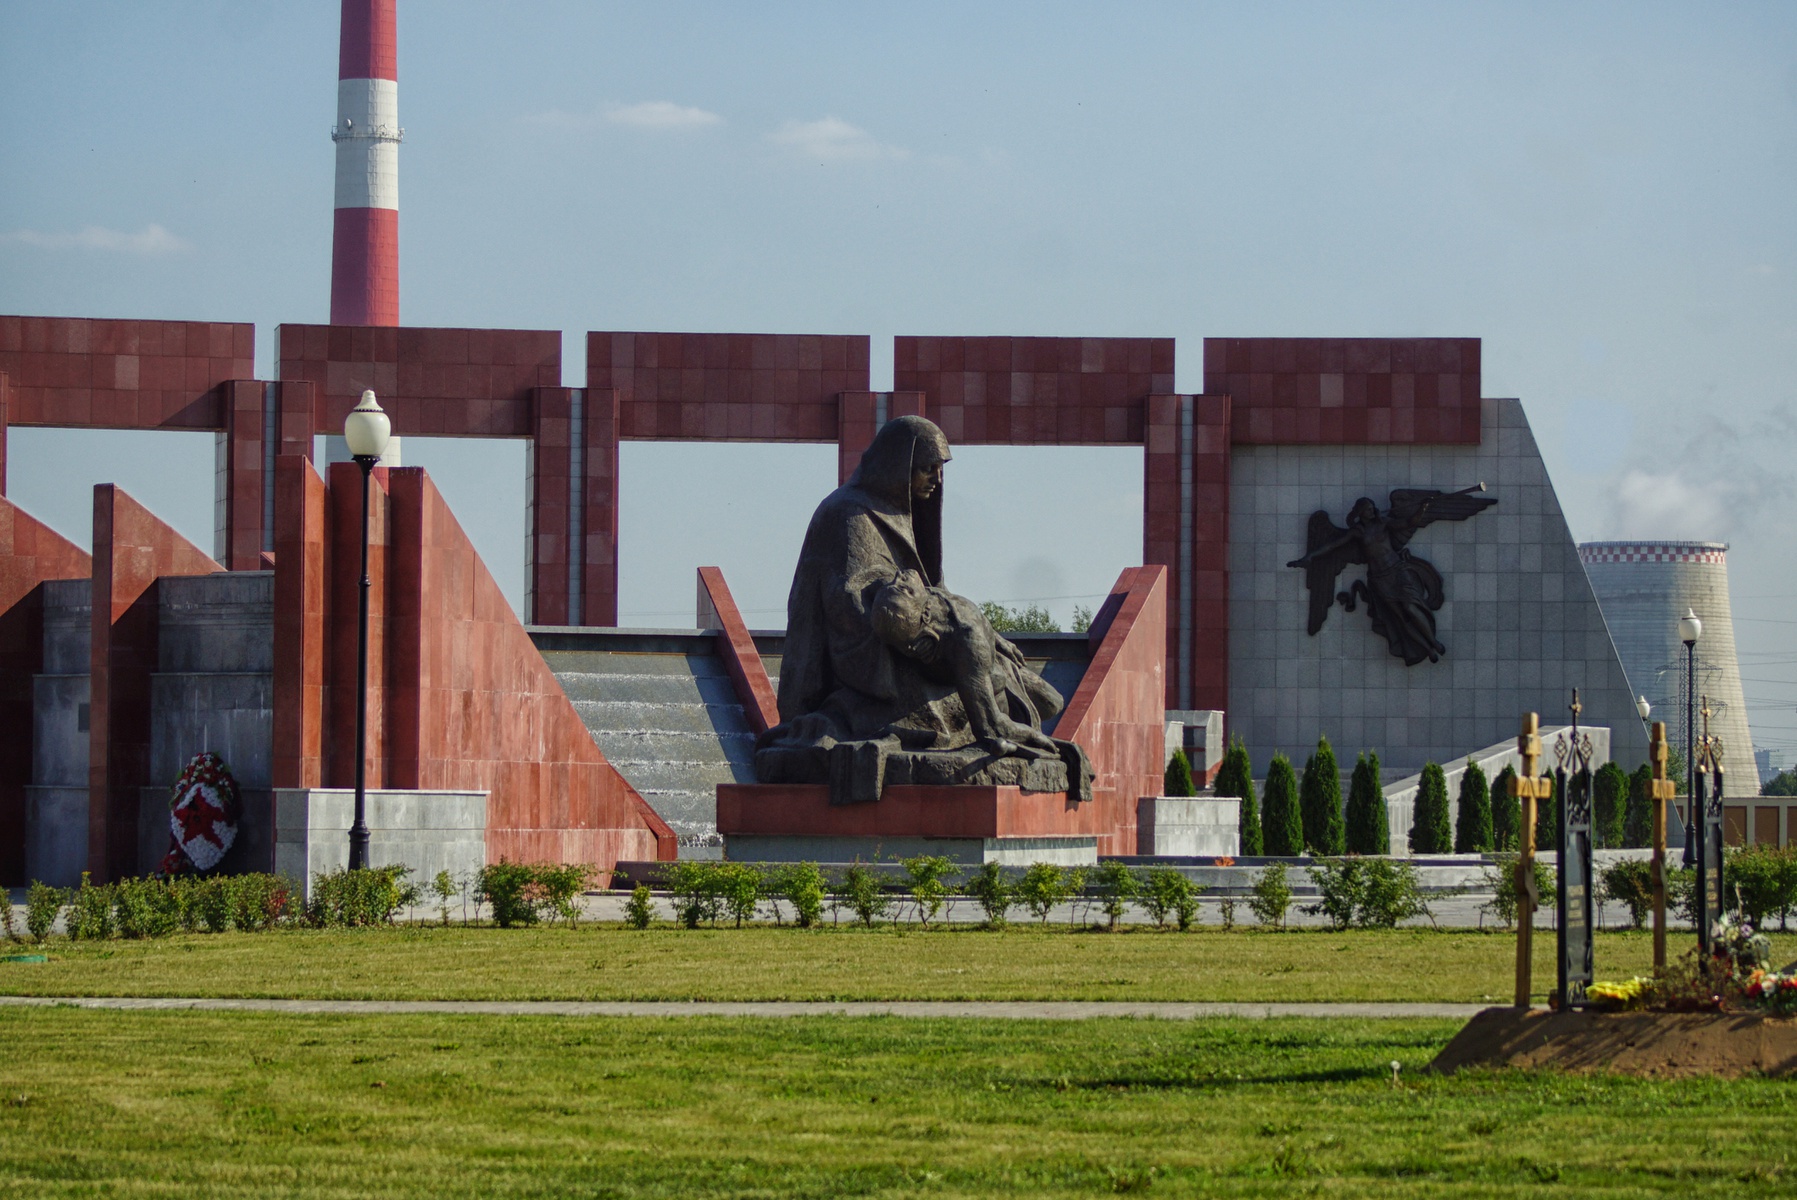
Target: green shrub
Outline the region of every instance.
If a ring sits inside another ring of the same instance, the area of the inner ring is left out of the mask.
[[[193,905],[200,922],[208,933],[222,933],[229,930],[233,908],[232,879],[224,876],[214,876],[201,879],[196,886]]]
[[[579,863],[545,863],[531,864],[533,893],[537,900],[539,912],[565,921],[571,929],[576,925],[581,910],[580,897],[591,884],[598,870],[592,865]]]
[[[1175,867],[1164,865],[1148,867],[1140,887],[1140,904],[1158,928],[1165,928],[1171,918],[1182,932],[1189,929],[1197,914],[1198,896],[1202,890]]]
[[[1326,737],[1320,737],[1315,753],[1307,761],[1299,791],[1305,846],[1313,853],[1319,855],[1340,855],[1346,850],[1338,765],[1332,749]]]
[[[1188,757],[1183,749],[1176,749],[1170,757],[1164,772],[1163,794],[1170,797],[1191,797],[1197,793]]]
[[[1486,853],[1494,850],[1492,808],[1487,779],[1481,767],[1476,763],[1469,762],[1463,772],[1459,790],[1454,849],[1456,853]]]
[[[248,873],[231,878],[232,918],[240,932],[257,932],[277,927],[293,915],[294,903],[293,885],[281,876],[265,873]],[[399,910],[419,901],[419,889],[403,881],[410,868],[394,866],[375,869],[380,879],[367,881],[370,902],[379,908],[377,919],[366,923],[390,923]]]
[[[1345,843],[1347,853],[1365,855],[1386,855],[1390,852],[1388,812],[1380,780],[1379,760],[1377,754],[1369,752],[1358,755],[1351,781],[1345,824]]]
[[[121,879],[113,888],[114,924],[120,936],[129,939],[155,938],[169,935],[180,929],[179,898],[164,880],[153,877]]]
[[[1267,864],[1256,877],[1248,904],[1260,925],[1283,928],[1292,900],[1293,893],[1288,881],[1286,864],[1277,862]]]
[[[1553,788],[1551,798],[1537,800],[1536,847],[1537,852],[1552,852],[1557,850],[1557,817],[1564,787],[1558,772],[1550,772],[1548,777],[1552,780]]]
[[[738,862],[720,862],[709,864],[717,880],[716,886],[722,905],[722,912],[730,917],[737,928],[741,928],[745,920],[752,920],[764,894],[766,880],[760,869],[751,864]]]
[[[667,887],[676,918],[684,928],[695,929],[707,921],[715,924],[723,909],[723,898],[715,863],[695,860],[676,860],[663,866],[663,879]]]
[[[821,919],[825,896],[825,880],[817,864],[809,862],[781,864],[775,870],[769,884],[770,893],[792,905],[796,923],[800,928],[811,928]]]
[[[1313,915],[1324,915],[1335,930],[1349,929],[1364,898],[1363,860],[1356,858],[1320,858],[1306,869],[1319,891],[1319,901],[1314,905],[1305,906],[1305,911]]]
[[[1519,912],[1519,898],[1515,884],[1515,868],[1520,856],[1514,853],[1499,853],[1494,861],[1485,868],[1486,879],[1494,898],[1483,907],[1490,912],[1508,929],[1516,925]],[[1534,875],[1541,908],[1552,910],[1555,904],[1556,875],[1553,869],[1539,858],[1533,860]]]
[[[1297,856],[1304,852],[1304,836],[1297,780],[1290,760],[1282,753],[1275,753],[1271,761],[1266,782],[1264,826],[1264,853],[1273,856]]]
[[[1407,838],[1411,854],[1431,855],[1448,853],[1452,844],[1445,773],[1439,764],[1429,761],[1423,768],[1413,808],[1413,822]]]
[[[1622,903],[1629,909],[1632,929],[1642,929],[1653,909],[1651,861],[1643,859],[1623,859],[1599,870],[1600,897],[1605,900]]]
[[[1762,845],[1751,845],[1725,851],[1724,881],[1732,899],[1748,921],[1758,928],[1774,915],[1779,916],[1781,927],[1787,928],[1790,911],[1797,906],[1797,846],[1782,848]]]
[[[626,924],[632,929],[647,930],[653,915],[653,892],[647,884],[639,883],[633,888],[624,910]]]
[[[1650,764],[1642,763],[1630,777],[1626,811],[1623,824],[1623,846],[1630,848],[1644,848],[1652,846],[1652,810],[1651,787],[1653,780],[1652,770]]]
[[[1493,851],[1515,853],[1519,848],[1521,821],[1520,800],[1511,792],[1511,784],[1519,777],[1513,766],[1506,765],[1493,782],[1490,790],[1493,830]]]
[[[1140,880],[1129,866],[1115,859],[1106,859],[1099,864],[1096,872],[1100,911],[1106,916],[1108,929],[1115,931],[1121,919],[1127,912],[1129,906],[1140,890]]]
[[[1238,853],[1243,856],[1261,856],[1264,852],[1264,834],[1253,785],[1251,761],[1242,738],[1238,735],[1231,739],[1216,776],[1213,791],[1218,797],[1233,796],[1240,799],[1238,822],[1239,838]]]
[[[840,905],[848,908],[865,927],[872,928],[876,920],[889,911],[890,901],[884,891],[878,873],[857,861],[845,870],[835,889],[835,897]]]
[[[515,863],[503,858],[499,862],[483,865],[476,875],[474,889],[476,904],[488,904],[495,924],[502,928],[538,924],[542,897],[532,866],[524,863]]]
[[[1027,868],[1015,888],[1016,899],[1041,923],[1045,923],[1053,908],[1068,898],[1071,892],[1066,875],[1061,868],[1052,864],[1037,862]]]
[[[70,901],[70,893],[65,889],[53,887],[34,880],[26,892],[26,929],[29,936],[38,943],[46,941],[63,909]]]
[[[9,896],[0,897],[0,927],[3,927],[6,940],[10,943],[17,943],[22,941],[18,931],[14,909]]]
[[[1356,924],[1363,928],[1395,928],[1401,921],[1420,916],[1433,917],[1430,908],[1422,894],[1415,868],[1411,863],[1383,858],[1365,860],[1362,871],[1361,894],[1355,915]]]
[[[920,925],[927,926],[939,913],[948,894],[944,877],[954,869],[954,864],[947,857],[935,855],[923,855],[901,860],[906,874],[906,887],[914,903]]]
[[[446,929],[450,923],[450,901],[458,895],[459,889],[452,875],[446,870],[440,870],[431,882],[431,892],[437,900],[442,924]]]
[[[1592,834],[1594,846],[1605,848],[1621,848],[1625,843],[1625,814],[1630,782],[1628,776],[1618,764],[1607,761],[1596,773],[1593,781]]]
[[[411,868],[396,864],[376,868],[340,869],[314,875],[311,899],[305,909],[305,920],[316,928],[363,927],[392,923],[398,912],[420,900],[418,888],[405,880]],[[279,918],[279,912],[269,913],[281,898],[275,888],[250,881],[275,877],[240,876],[235,879],[231,888],[231,915],[240,930],[258,929]],[[496,867],[483,868],[480,887],[484,889],[487,873]]]
[[[1016,902],[1013,888],[1006,878],[1003,867],[999,863],[987,861],[966,880],[966,890],[981,907],[989,927],[996,929],[1005,925],[1008,911]]]
[[[102,940],[111,936],[114,931],[113,887],[109,885],[96,885],[92,883],[89,873],[84,871],[80,883],[69,905],[68,926],[69,937],[76,940]]]

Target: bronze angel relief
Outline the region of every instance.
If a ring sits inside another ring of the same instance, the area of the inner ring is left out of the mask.
[[[1306,555],[1287,564],[1305,569],[1310,598],[1308,631],[1314,637],[1320,630],[1334,601],[1351,613],[1364,600],[1374,632],[1386,638],[1391,652],[1412,666],[1426,659],[1436,663],[1446,650],[1436,636],[1435,614],[1445,601],[1441,574],[1427,561],[1412,554],[1406,547],[1418,529],[1435,521],[1469,519],[1498,501],[1484,495],[1484,483],[1456,492],[1399,488],[1389,493],[1389,507],[1383,514],[1369,497],[1358,498],[1348,515],[1346,530],[1335,526],[1326,510],[1317,510],[1309,519]],[[1365,565],[1366,577],[1337,594],[1335,587],[1340,572],[1349,565]]]

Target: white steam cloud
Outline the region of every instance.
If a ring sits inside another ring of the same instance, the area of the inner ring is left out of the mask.
[[[910,151],[881,143],[866,131],[834,116],[811,121],[787,121],[769,137],[773,143],[797,155],[822,162],[863,161],[907,158]]]
[[[130,233],[90,225],[77,232],[49,233],[26,229],[0,234],[0,241],[50,250],[79,249],[149,256],[167,255],[191,250],[193,245],[158,224],[148,224],[142,232]]]

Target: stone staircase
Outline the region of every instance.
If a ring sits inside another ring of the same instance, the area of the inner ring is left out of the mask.
[[[715,647],[716,634],[709,631],[581,629],[531,627],[530,634],[606,758],[678,834],[682,858],[718,858],[723,848],[716,827],[715,786],[722,782],[753,782],[754,735]]]

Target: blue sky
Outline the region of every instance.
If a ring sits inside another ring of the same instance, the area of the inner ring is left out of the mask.
[[[1181,390],[1198,390],[1203,336],[1481,336],[1485,395],[1522,397],[1577,537],[1706,536],[1729,540],[1737,629],[1757,741],[1797,754],[1797,503],[1791,480],[1797,369],[1797,8],[1787,4],[810,5],[400,2],[402,318],[407,324],[561,328],[569,383],[581,383],[586,329],[850,332],[873,336],[875,387],[890,381],[890,338],[898,333],[1176,336]],[[331,1],[29,4],[0,3],[0,310],[33,314],[245,320],[258,324],[258,369],[271,372],[274,326],[327,318],[337,5]],[[829,448],[628,446],[624,454],[623,610],[631,624],[690,624],[695,565],[721,564],[754,622],[776,625],[803,519],[834,478]],[[976,598],[1045,601],[1063,616],[1139,556],[1140,458],[1124,451],[965,449],[950,484],[950,584]],[[84,542],[91,482],[116,480],[210,546],[210,438],[14,430],[10,494]],[[513,597],[521,592],[524,454],[520,444],[412,442],[406,461],[429,467]],[[1015,545],[999,555],[975,547],[974,528],[1001,528]],[[714,498],[759,494],[767,522]]]

